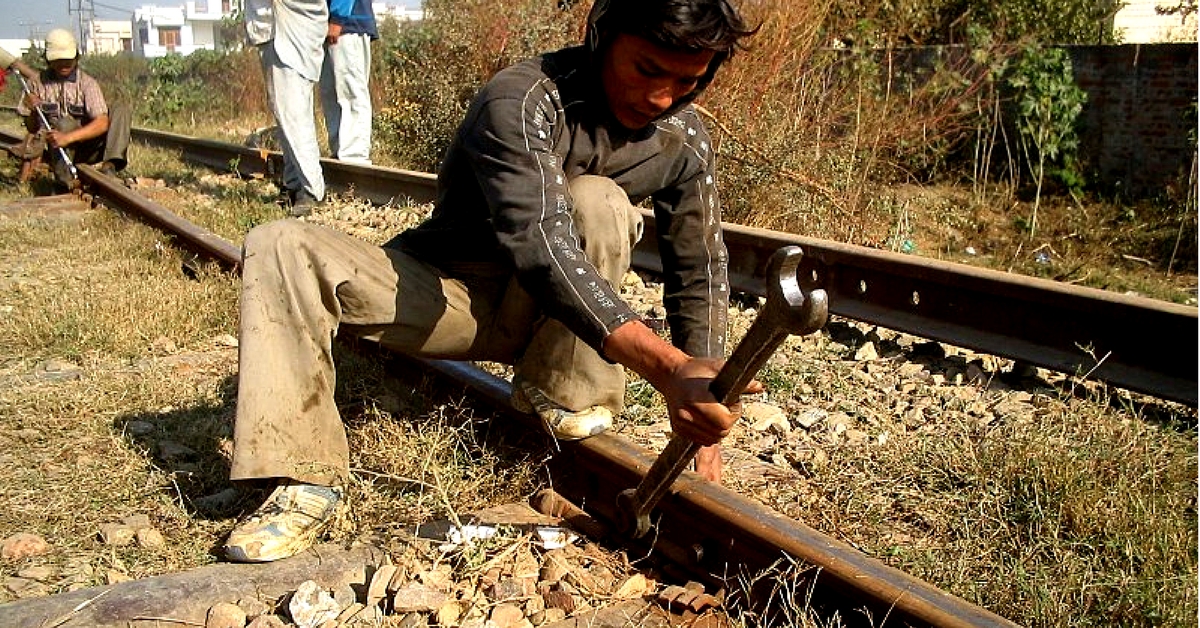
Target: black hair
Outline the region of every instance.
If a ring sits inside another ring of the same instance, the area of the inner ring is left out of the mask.
[[[600,48],[600,38],[608,39],[619,33],[637,36],[669,48],[695,52],[712,51],[716,53],[715,66],[728,59],[736,49],[743,47],[740,40],[757,32],[757,27],[749,27],[729,0],[595,0],[588,19],[588,42],[594,50]]]

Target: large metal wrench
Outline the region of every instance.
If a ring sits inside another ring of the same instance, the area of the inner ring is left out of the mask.
[[[60,146],[56,146],[58,152],[60,157],[67,166],[74,182],[78,180],[78,173],[76,168],[72,161],[68,156],[64,148]],[[41,107],[33,104],[32,108],[36,111],[38,118],[41,123],[43,128],[48,132],[54,131]],[[21,83],[25,95],[32,97],[33,95],[28,83],[20,71],[14,71]]]
[[[805,294],[799,285],[797,269],[803,255],[799,246],[787,246],[776,251],[769,261],[766,275],[767,301],[748,331],[710,384],[709,389],[717,400],[726,405],[735,403],[742,392],[787,336],[809,334],[823,327],[828,319],[828,300],[824,290],[818,289]],[[701,446],[685,437],[674,435],[636,489],[622,490],[617,499],[619,525],[623,532],[636,538],[644,536],[651,528],[649,515],[684,468],[691,464]]]

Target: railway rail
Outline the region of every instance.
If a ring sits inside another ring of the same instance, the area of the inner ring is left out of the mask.
[[[1124,388],[1196,407],[1198,366],[1192,354],[1176,350],[1180,346],[1195,347],[1198,339],[1197,308],[957,264],[726,223],[725,238],[729,251],[731,284],[735,291],[764,296],[763,273],[771,253],[786,245],[799,245],[805,253],[800,269],[804,289],[820,287],[827,291],[832,314],[1072,375],[1083,375]],[[356,195],[385,204],[400,197],[423,203],[434,199],[436,178],[431,174],[323,160],[322,165],[329,185],[354,189]],[[281,172],[281,157],[276,153],[156,131],[138,129],[136,139],[181,152],[185,159],[227,171],[233,165],[243,174]],[[634,266],[649,273],[661,270],[655,242],[653,213],[643,210],[647,233],[634,251]]]
[[[726,223],[724,230],[729,251],[731,284],[735,291],[763,296],[762,275],[771,253],[786,245],[799,245],[806,252],[799,268],[804,289],[823,288],[828,292],[832,314],[1071,375],[1082,375],[1123,388],[1192,406],[1198,406],[1198,364],[1190,353],[1177,351],[1178,346],[1195,347],[1199,338],[1197,308],[957,264]],[[327,181],[332,188],[353,189],[356,195],[381,205],[401,199],[427,203],[435,197],[436,178],[429,173],[321,160]],[[182,153],[183,159],[225,171],[234,168],[243,175],[282,172],[282,156],[278,153],[148,129],[134,129],[135,139]],[[653,213],[643,210],[647,234],[634,250],[634,267],[651,273],[661,270],[654,237]]]
[[[1001,337],[1007,328],[994,313],[981,320],[995,324],[985,332],[969,327],[964,313],[1012,299],[1032,313],[1039,302],[1054,313],[1102,311],[1102,323],[1088,328],[1113,334],[1090,340],[1089,348],[1136,345],[1119,337],[1116,325],[1148,325],[1144,333],[1165,334],[1170,324],[1185,338],[1196,335],[1196,313],[1189,308],[1076,288],[1051,287],[1042,282],[774,233],[731,226],[727,232],[733,262],[731,272],[735,289],[762,295],[761,269],[770,253],[784,243],[801,245],[813,263],[803,270],[806,287],[821,285],[831,293],[831,309],[836,313],[920,335],[1039,364],[1068,357],[1062,340],[1042,343]],[[701,580],[736,590],[745,576],[762,573],[787,556],[817,568],[808,575],[817,606],[840,611],[843,618],[863,617],[858,612],[866,608],[874,619],[933,626],[1012,626],[1011,622],[860,553],[852,547],[686,472],[659,506],[658,534],[650,539],[653,549]],[[636,485],[652,463],[655,455],[608,434],[566,445],[550,464],[557,491],[602,521],[617,521],[616,492]],[[239,248],[127,190],[120,182],[83,165],[79,173],[87,190],[175,235],[183,244],[236,268]],[[323,163],[331,186],[354,184],[356,193],[381,203],[402,195],[422,202],[433,197],[433,178],[428,174],[327,162]],[[184,157],[227,171],[234,164],[241,173],[272,172],[278,165],[278,154],[139,129],[137,138],[183,151]],[[1123,362],[1112,358],[1117,349],[1110,349],[1103,373],[1115,385],[1134,380],[1145,385],[1128,387],[1179,401],[1189,401],[1181,379],[1189,378],[1183,365],[1141,364],[1163,356],[1153,351],[1122,353]],[[423,360],[419,364],[459,382],[501,412],[522,421],[530,418],[510,407],[508,383],[464,363]],[[653,250],[639,249],[636,263],[645,270],[655,270]],[[1155,385],[1154,375],[1164,371],[1179,382]],[[1195,364],[1191,364],[1190,401],[1195,402]],[[1011,345],[1008,351],[992,350],[990,343]],[[888,281],[900,282],[905,288],[888,287]],[[1143,334],[1124,332],[1142,341]]]

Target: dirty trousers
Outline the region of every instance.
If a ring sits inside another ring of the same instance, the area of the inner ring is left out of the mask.
[[[403,252],[381,248],[336,231],[294,220],[282,220],[252,229],[244,241],[240,325],[238,392],[231,480],[286,478],[313,484],[337,484],[347,480],[349,460],[346,433],[334,401],[335,371],[332,356],[332,339],[339,331],[376,341],[395,351],[426,358],[485,360],[514,364],[518,374],[567,408],[580,409],[601,404],[619,412],[623,406],[624,367],[606,361],[557,321],[545,317],[507,269],[476,263],[438,269]],[[620,188],[607,178],[584,176],[571,183],[575,222],[586,256],[615,287],[629,267],[632,246],[642,234],[641,217]]]

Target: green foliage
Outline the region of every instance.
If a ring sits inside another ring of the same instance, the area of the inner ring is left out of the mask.
[[[1012,67],[1007,83],[1015,91],[1016,122],[1023,149],[1036,181],[1037,189],[1033,216],[1030,222],[1030,233],[1036,229],[1036,216],[1047,166],[1056,166],[1051,171],[1076,194],[1081,189],[1083,181],[1075,158],[1078,142],[1075,126],[1087,95],[1075,84],[1070,59],[1066,51],[1060,48],[1045,48],[1031,43]]]
[[[175,54],[149,60],[128,54],[84,56],[83,68],[98,79],[108,99],[130,103],[134,107],[135,125],[151,119],[150,127],[165,128],[181,124],[192,125],[199,116],[220,120],[235,120],[249,113],[263,112],[266,107],[256,49],[229,51],[198,50],[186,56]]]
[[[1096,44],[1115,43],[1111,19],[1123,4],[1118,0],[1008,0],[1002,3],[982,0],[886,0],[878,4],[844,1],[832,3],[827,27],[832,36],[840,38],[849,37],[858,45],[899,44],[932,45],[962,43],[971,28],[984,28],[993,32],[1003,41],[1030,39],[1049,44]]]
[[[383,99],[375,120],[375,138],[383,152],[390,153],[401,167],[434,171],[475,93],[494,73],[518,61],[580,41],[580,23],[588,7],[559,10],[555,3],[536,0],[426,0],[424,21],[398,24],[388,19],[381,26],[381,36],[373,76],[377,77],[375,90]]]

